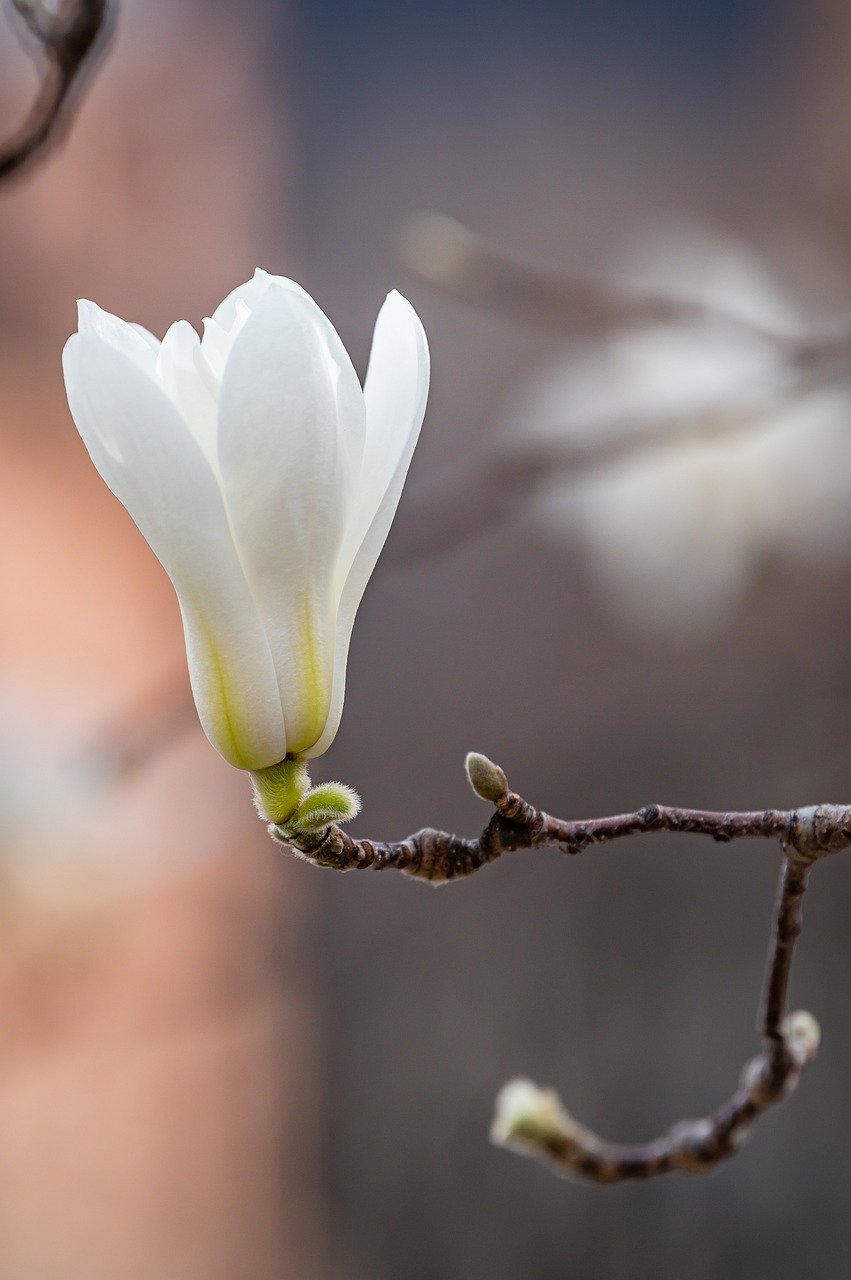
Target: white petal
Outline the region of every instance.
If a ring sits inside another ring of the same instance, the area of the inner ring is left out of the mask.
[[[233,290],[216,309],[212,317],[204,320],[204,334],[201,344],[202,351],[216,375],[220,379],[232,345],[251,313],[270,288],[276,286],[309,301],[314,309],[314,320],[323,332],[328,346],[336,361],[345,366],[351,364],[348,355],[334,327],[303,287],[288,278],[270,274],[257,267],[252,279]]]
[[[365,416],[363,393],[348,356],[326,317],[307,295],[272,281],[237,337],[225,368],[220,397],[218,437],[220,475],[232,528],[248,583],[265,627],[276,668],[290,752],[301,752],[312,746],[324,727],[330,698],[334,640],[335,568],[362,453]]]
[[[251,311],[271,285],[275,284],[293,291],[304,297],[310,297],[303,287],[286,277],[271,274],[260,268],[256,268],[253,277],[248,281],[238,286],[217,306],[212,318],[220,327],[227,331],[232,328],[236,318],[237,307],[240,302]]]
[[[94,335],[113,348],[122,352],[142,368],[150,373],[153,369],[159,344],[156,338],[141,327],[127,322],[99,307],[91,301],[80,299],[77,303],[79,333]]]
[[[377,319],[364,391],[367,419],[367,432],[359,483],[338,567],[342,583],[338,609],[331,702],[325,731],[307,755],[316,756],[328,749],[337,731],[343,708],[348,650],[356,612],[392,523],[424,417],[429,385],[429,352],[423,327],[411,305],[395,290],[388,295]]]
[[[205,376],[205,363],[201,352],[198,334],[187,321],[178,321],[173,324],[164,336],[157,359],[156,370],[158,379],[194,435],[211,465],[216,466],[216,433],[217,405],[214,382]]]
[[[243,768],[261,768],[283,759],[286,743],[276,679],[266,638],[239,565],[218,485],[195,439],[163,390],[123,351],[105,341],[89,326],[87,331],[68,340],[63,359],[69,402],[74,420],[98,470],[115,495],[124,504],[168,572],[177,591],[184,620],[192,686],[202,723],[213,744],[231,763]]]
[[[272,277],[266,272],[257,267],[251,279],[232,290],[216,308],[211,319],[222,329],[228,331],[232,328],[236,318],[236,304],[242,300],[251,310],[268,288]]]
[[[231,347],[250,311],[268,289],[270,280],[268,273],[257,268],[252,279],[233,289],[216,308],[212,316],[203,319],[203,336],[201,340],[201,352],[217,381],[220,381]]]
[[[211,372],[214,386],[217,388],[223,374],[224,369],[235,335],[235,319],[233,331],[226,329],[213,318],[203,318],[203,336],[201,340],[201,354]]]
[[[155,353],[158,352],[161,344],[158,338],[142,325],[135,322],[130,322],[132,328]]]

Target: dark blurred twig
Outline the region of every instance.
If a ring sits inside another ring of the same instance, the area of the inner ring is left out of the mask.
[[[67,124],[72,98],[82,82],[82,72],[90,62],[95,46],[106,27],[110,0],[75,0],[56,17],[40,0],[10,0],[37,43],[42,68],[40,87],[34,104],[21,130],[0,148],[0,181],[8,179],[41,154],[49,144],[57,140],[63,125]]]
[[[786,1014],[786,1003],[795,943],[800,931],[802,898],[811,866],[818,858],[851,846],[851,806],[821,805],[797,809],[718,812],[649,805],[632,813],[583,821],[566,821],[544,813],[510,790],[504,773],[483,756],[468,756],[468,775],[476,793],[494,805],[495,813],[478,838],[465,838],[429,827],[397,843],[354,839],[336,825],[315,836],[297,838],[271,825],[270,833],[313,864],[337,870],[390,869],[436,884],[467,876],[509,851],[553,846],[572,856],[593,845],[632,835],[654,832],[699,834],[721,842],[750,837],[779,839],[785,860],[776,909],[761,1023],[764,1050],[746,1066],[739,1089],[713,1114],[700,1120],[681,1122],[659,1140],[638,1146],[622,1146],[605,1141],[573,1120],[552,1094],[539,1094],[544,1103],[498,1119],[495,1134],[500,1141],[545,1158],[562,1172],[604,1183],[654,1176],[669,1171],[703,1172],[734,1153],[760,1114],[788,1096],[818,1049],[818,1025],[809,1013]]]

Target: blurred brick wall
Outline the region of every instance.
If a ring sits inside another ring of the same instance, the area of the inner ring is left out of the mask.
[[[159,331],[180,315],[197,321],[258,262],[283,266],[287,217],[279,192],[289,168],[286,114],[262,90],[258,51],[243,13],[238,26],[211,6],[138,4],[123,5],[115,38],[64,151],[0,197],[0,724],[4,791],[14,812],[0,856],[0,1279],[67,1280],[313,1276],[320,1264],[312,1153],[315,1149],[311,996],[300,960],[304,883],[269,846],[251,808],[247,781],[221,763],[189,716],[160,751],[113,785],[75,774],[68,764],[108,724],[130,732],[163,716],[157,690],[186,707],[185,665],[178,612],[169,583],[130,521],[96,475],[66,413],[59,357],[79,293]],[[25,79],[5,79],[0,107],[19,110]]]

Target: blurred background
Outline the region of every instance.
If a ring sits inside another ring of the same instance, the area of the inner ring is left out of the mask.
[[[565,860],[553,852],[519,855],[439,892],[393,876],[336,876],[295,862],[269,843],[251,808],[246,780],[222,763],[193,721],[177,607],[164,573],[90,465],[66,409],[58,359],[80,294],[161,334],[175,317],[199,320],[257,265],[299,278],[333,319],[362,373],[380,299],[398,285],[422,315],[432,348],[434,390],[398,519],[355,626],[343,728],[316,776],[341,777],[364,795],[356,833],[394,839],[427,824],[472,834],[488,816],[463,779],[464,752],[486,751],[534,803],[568,818],[622,811],[650,801],[742,809],[848,799],[851,692],[851,380],[847,367],[801,378],[788,346],[840,326],[851,301],[851,10],[840,0],[741,2],[369,4],[126,0],[64,147],[0,194],[0,1280],[232,1280],[484,1280],[845,1277],[851,1241],[848,1079],[851,1033],[843,965],[851,887],[846,859],[823,863],[813,878],[791,1002],[819,1016],[824,1046],[799,1091],[716,1176],[605,1189],[567,1183],[487,1143],[494,1095],[516,1073],[556,1087],[573,1113],[611,1138],[641,1140],[722,1100],[756,1046],[754,1023],[779,856],[773,848],[650,837]],[[691,320],[589,316],[546,300],[540,281],[562,276],[634,282],[708,305]],[[448,215],[537,272],[535,286],[470,301],[466,232],[422,210]],[[0,120],[15,128],[36,85],[6,12],[0,32]]]

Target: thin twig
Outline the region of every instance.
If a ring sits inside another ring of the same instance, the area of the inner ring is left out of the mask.
[[[279,842],[291,845],[300,856],[315,865],[339,871],[366,870],[395,870],[436,885],[470,875],[508,852],[553,846],[566,854],[577,855],[590,846],[648,832],[698,834],[720,842],[752,837],[779,839],[790,848],[801,850],[817,837],[818,856],[851,844],[851,806],[823,805],[794,810],[710,811],[651,804],[629,813],[600,818],[567,821],[537,810],[516,793],[509,791],[495,801],[495,814],[477,837],[470,838],[427,827],[400,841],[388,842],[354,838],[334,824],[322,833],[293,840],[292,835],[270,826],[270,834]]]
[[[80,87],[84,68],[89,65],[94,48],[106,27],[110,0],[74,0],[69,17],[52,21],[40,4],[24,0],[11,0],[37,42],[42,54],[43,69],[40,86],[35,102],[22,128],[0,150],[0,182],[9,178],[45,151],[46,146],[58,139],[62,126],[68,123],[72,92]]]
[[[803,1011],[786,1014],[786,1000],[795,942],[800,932],[801,902],[810,865],[793,855],[784,864],[774,921],[773,938],[765,985],[762,1051],[744,1067],[738,1089],[711,1114],[700,1119],[680,1121],[661,1137],[645,1144],[625,1145],[609,1142],[575,1121],[552,1091],[539,1090],[528,1082],[511,1082],[500,1095],[492,1135],[497,1143],[543,1159],[559,1174],[606,1184],[653,1177],[668,1172],[704,1173],[735,1154],[763,1112],[785,1100],[797,1086],[803,1069],[814,1059],[819,1043],[819,1028],[813,1016]]]
[[[315,865],[339,870],[390,869],[435,884],[470,875],[506,852],[551,846],[573,856],[594,845],[649,832],[698,834],[720,842],[756,837],[779,840],[785,857],[777,900],[761,1015],[762,1050],[745,1068],[738,1088],[726,1102],[703,1119],[681,1121],[660,1138],[646,1144],[624,1145],[608,1142],[573,1119],[554,1094],[521,1080],[510,1083],[500,1095],[492,1136],[499,1143],[542,1158],[559,1173],[603,1183],[650,1177],[670,1171],[701,1172],[734,1154],[761,1114],[789,1096],[818,1049],[819,1029],[809,1013],[787,1014],[787,998],[795,945],[800,932],[802,900],[811,866],[818,858],[851,846],[851,806],[824,804],[790,810],[712,811],[651,804],[629,813],[580,821],[568,821],[546,814],[509,789],[504,772],[484,757],[473,753],[467,759],[468,776],[476,793],[494,805],[494,815],[477,838],[465,838],[429,827],[397,843],[352,838],[336,825],[314,836],[295,837],[272,825],[269,833]]]

